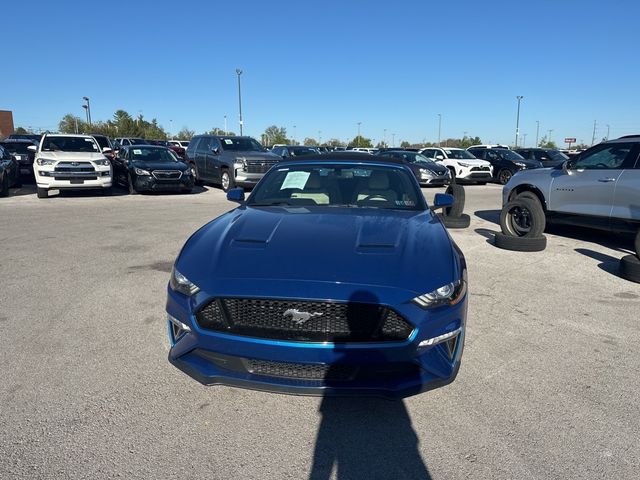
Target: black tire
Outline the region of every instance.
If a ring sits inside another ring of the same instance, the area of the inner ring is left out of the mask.
[[[9,194],[9,180],[7,175],[5,171],[5,175],[4,175],[2,180],[0,183],[0,197],[7,197]]]
[[[627,255],[620,260],[619,269],[619,273],[624,279],[638,283],[640,283],[640,260],[637,256],[633,255]]]
[[[450,173],[451,183],[456,183],[456,175],[455,168],[451,167],[447,167]]]
[[[463,214],[457,217],[452,217],[444,215],[439,215],[444,224],[446,228],[451,229],[461,229],[468,228],[470,224],[470,216],[466,214]]]
[[[202,185],[203,181],[200,179],[197,171],[197,167],[192,163],[189,164],[189,166],[191,171],[192,177],[193,175],[195,185]]]
[[[496,232],[494,240],[494,245],[499,248],[507,250],[526,252],[535,252],[544,250],[547,244],[547,240],[545,236],[542,235],[537,237],[517,237]]]
[[[501,169],[498,174],[497,179],[500,184],[505,185],[510,180],[513,175],[513,174],[510,170],[506,169]]]
[[[451,183],[447,188],[444,193],[454,196],[454,202],[452,206],[443,209],[443,216],[450,217],[459,217],[463,212],[465,204],[465,190],[463,186],[455,183]]]
[[[14,185],[15,188],[21,188],[23,185],[21,174],[18,174]]]
[[[44,198],[48,198],[48,189],[44,188],[37,187],[37,198],[44,199]]]
[[[538,196],[534,193],[530,191],[525,191],[518,194],[517,194],[515,198],[526,198],[536,202],[540,203]]]
[[[137,193],[137,192],[133,183],[133,178],[132,180],[131,174],[127,174],[127,189],[129,194],[132,195]]]
[[[544,231],[546,224],[546,220],[544,212],[538,200],[533,200],[529,198],[522,198],[519,197],[507,203],[501,211],[500,220],[501,229],[503,234],[518,237],[540,237]]]
[[[230,174],[228,169],[223,169],[221,175],[221,186],[223,191],[226,192],[235,187],[235,181],[232,175]]]
[[[640,229],[639,229],[635,239],[635,245],[636,255],[640,260]]]

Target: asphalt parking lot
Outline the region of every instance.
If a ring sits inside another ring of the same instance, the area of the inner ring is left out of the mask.
[[[637,478],[640,467],[640,353],[640,286],[617,277],[617,261],[632,248],[629,240],[561,228],[548,235],[548,249],[534,254],[497,250],[488,239],[498,230],[501,186],[468,186],[466,212],[472,216],[471,228],[450,232],[467,257],[471,293],[465,351],[458,379],[447,387],[397,402],[375,399],[329,399],[287,396],[221,387],[203,387],[169,364],[164,306],[166,285],[173,260],[186,239],[197,228],[233,206],[219,189],[205,187],[190,195],[127,195],[119,191],[108,197],[74,193],[39,201],[29,185],[0,200],[0,312],[2,381],[0,385],[0,478],[157,478],[260,479],[523,478]],[[428,199],[442,189],[424,190]]]

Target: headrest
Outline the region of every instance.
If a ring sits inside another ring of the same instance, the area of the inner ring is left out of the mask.
[[[385,172],[373,171],[369,179],[369,189],[376,190],[385,190],[389,188],[389,180],[387,175]]]

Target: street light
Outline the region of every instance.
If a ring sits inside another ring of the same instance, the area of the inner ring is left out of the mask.
[[[383,129],[383,143],[385,147],[387,147],[386,140],[386,135],[387,129],[385,129],[387,128]]]
[[[241,80],[240,78],[243,72],[241,69],[236,69],[236,71],[238,82],[238,90],[239,112],[239,118],[240,132],[240,136],[244,135],[243,134],[243,125],[242,112],[241,91]]]
[[[172,119],[169,120],[170,124],[170,132],[169,132],[172,138],[173,138],[173,136],[171,132],[172,132]]]
[[[392,134],[392,147],[395,147],[395,135],[397,134],[393,133]]]
[[[322,131],[320,130],[318,130],[319,139],[318,142],[319,146],[321,145],[322,141],[322,135],[321,137]]]
[[[91,118],[90,105],[90,101],[89,97],[84,96],[82,100],[86,101],[86,105],[83,105],[83,108],[85,108],[87,116],[87,121],[89,125],[90,129],[92,125]]]
[[[526,141],[527,133],[525,133],[521,136],[523,137],[522,146],[522,147],[526,147]]]
[[[357,122],[358,128],[358,134],[356,139],[357,141],[357,147],[360,147],[360,132],[361,122]]]
[[[517,103],[518,101],[517,111],[516,130],[515,147],[519,146],[518,145],[519,127],[520,106],[521,100],[525,97],[521,96],[517,96]]]
[[[548,138],[547,142],[550,143],[551,141],[551,134],[554,130],[553,129],[549,129],[548,132]]]
[[[224,135],[227,135],[227,115],[224,115]]]
[[[83,104],[82,106],[85,111],[85,116],[87,125],[89,123],[89,119],[88,108],[86,104]]]
[[[442,116],[439,112],[438,117],[438,146],[441,146],[441,122]]]
[[[536,138],[535,147],[538,147],[539,143],[539,121],[536,121]]]
[[[296,140],[296,125],[293,125],[293,145],[297,145]]]

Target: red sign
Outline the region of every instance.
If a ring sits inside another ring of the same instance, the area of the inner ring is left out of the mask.
[[[576,143],[576,138],[565,138],[564,141],[566,143]]]

